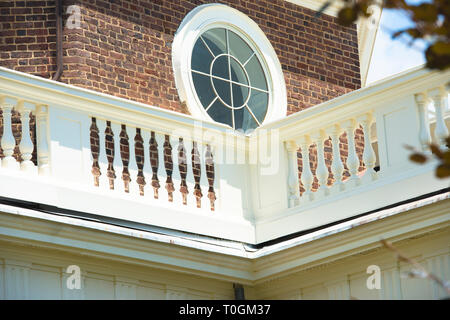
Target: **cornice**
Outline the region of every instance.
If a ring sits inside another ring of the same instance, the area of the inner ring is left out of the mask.
[[[151,267],[232,282],[239,282],[245,284],[257,284],[297,272],[337,262],[345,258],[382,247],[379,241],[382,238],[395,242],[450,227],[450,214],[448,210],[450,198],[426,206],[417,208],[382,219],[329,236],[306,243],[261,256],[258,251],[248,253],[244,250],[208,250],[177,245],[169,242],[165,243],[107,232],[40,219],[28,217],[22,213],[1,213],[0,218],[0,240],[24,246],[31,246],[69,253],[131,264],[138,266]]]

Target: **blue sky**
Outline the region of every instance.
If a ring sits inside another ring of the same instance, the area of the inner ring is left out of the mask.
[[[424,52],[426,45],[424,41],[415,41],[413,45],[409,45],[410,39],[405,36],[395,39],[391,38],[392,33],[398,30],[409,27],[412,23],[408,16],[398,10],[384,9],[382,15],[379,28],[376,39],[370,68],[368,73],[367,84],[406,70],[425,63]],[[426,2],[424,1],[408,1],[411,2]]]

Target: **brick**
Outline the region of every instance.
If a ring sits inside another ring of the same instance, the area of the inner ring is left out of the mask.
[[[175,0],[159,1],[145,0],[139,1],[139,5],[125,1],[100,1],[76,0],[82,9],[82,23],[80,29],[64,29],[64,61],[67,66],[60,80],[70,83],[168,109],[186,113],[187,109],[181,106],[174,83],[171,59],[171,46],[173,36],[185,15],[197,5],[211,1],[181,2]],[[339,26],[334,18],[324,15],[317,19],[313,19],[315,12],[281,0],[262,0],[255,4],[249,1],[223,0],[222,2],[248,14],[263,29],[279,57],[285,77],[288,96],[288,113],[293,113],[358,88],[360,83],[356,30],[354,26],[347,28]],[[1,64],[13,68],[25,68],[24,62],[31,64],[47,63],[47,70],[56,70],[55,59],[38,60],[55,56],[55,18],[53,1],[16,1],[14,6],[4,5],[12,2],[2,1],[0,13],[8,11],[13,23],[2,22],[3,32],[16,31],[15,35],[8,36],[12,39],[17,36],[11,44],[0,46],[1,52],[11,52],[10,59],[2,59]],[[26,22],[15,22],[22,12],[35,12],[34,17],[26,17]],[[84,74],[76,76],[69,72],[76,71],[82,69]],[[21,58],[16,67],[12,64],[14,58]],[[24,53],[31,53],[22,55],[18,54],[19,44]],[[36,68],[31,65],[30,72],[36,72]],[[69,1],[64,9],[73,2]]]

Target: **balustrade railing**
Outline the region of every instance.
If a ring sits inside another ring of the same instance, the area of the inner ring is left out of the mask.
[[[446,111],[449,91],[444,77],[434,82],[441,84],[435,88],[432,82],[428,84],[429,88],[419,91],[413,89],[407,93],[403,92],[397,96],[390,96],[383,92],[381,102],[359,100],[335,107],[348,109],[348,116],[336,109],[336,113],[325,105],[314,107],[324,109],[320,116],[308,118],[307,112],[298,115],[298,127],[301,134],[297,132],[284,140],[288,161],[288,176],[289,206],[294,207],[303,203],[317,201],[331,195],[371,183],[381,176],[385,177],[399,172],[410,167],[406,153],[412,147],[429,154],[431,153],[429,145],[434,140],[445,149],[445,139],[449,134],[450,112]],[[432,133],[428,114],[430,105],[435,109],[434,128]],[[312,148],[317,154],[316,160],[310,157]],[[324,145],[328,140],[331,145],[331,151]],[[362,142],[362,148],[357,148],[358,142]],[[394,168],[386,175],[384,170]],[[313,121],[315,125],[310,125],[308,121]],[[313,186],[316,180],[319,187]],[[404,167],[395,164],[400,162]],[[378,154],[374,149],[375,144]]]
[[[200,122],[192,117],[0,68],[0,196],[25,200],[121,219],[253,243],[262,242],[287,234],[323,225],[444,188],[446,183],[433,180],[433,164],[421,167],[409,161],[410,150],[405,145],[430,153],[428,143],[437,142],[444,149],[450,120],[448,98],[450,74],[417,69],[353,92],[274,122],[265,124],[250,135],[232,132],[227,126],[211,122]]]

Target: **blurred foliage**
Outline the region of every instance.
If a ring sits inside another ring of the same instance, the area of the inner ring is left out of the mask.
[[[448,148],[450,145],[450,137],[446,137],[446,144],[447,148],[445,150],[441,150],[438,146],[434,144],[430,144],[429,146],[433,155],[438,161],[438,165],[435,172],[436,177],[441,178],[441,179],[450,177],[450,149]],[[410,160],[416,163],[421,164],[425,163],[429,160],[429,156],[426,155],[419,152],[415,152],[410,156]]]
[[[341,0],[345,4],[338,14],[338,20],[341,25],[348,26],[356,22],[359,17],[369,17],[368,8],[372,5],[380,6],[384,8],[395,9],[400,10],[408,14],[408,15],[414,23],[413,27],[401,30],[394,33],[391,37],[396,38],[404,34],[409,35],[413,40],[420,39],[426,40],[430,44],[425,51],[426,64],[427,68],[432,69],[444,70],[450,67],[450,24],[449,20],[450,12],[450,0],[432,0],[428,3],[408,4],[406,0]],[[326,10],[335,0],[330,0],[319,10],[319,14]]]

